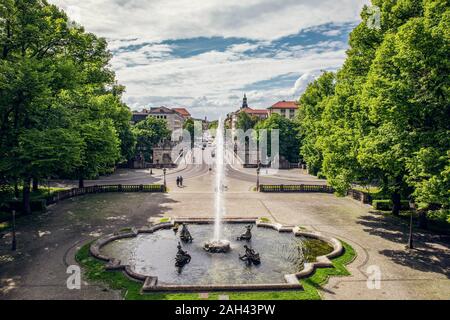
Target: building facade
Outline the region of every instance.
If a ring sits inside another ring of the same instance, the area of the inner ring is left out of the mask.
[[[249,116],[253,116],[259,118],[260,120],[264,120],[268,118],[269,116],[269,111],[264,109],[254,109],[249,107],[248,104],[248,100],[245,94],[244,95],[243,102],[241,107],[237,111],[230,114],[229,114],[227,118],[229,125],[233,131],[237,129],[237,122],[239,114],[243,112],[249,115]]]
[[[275,114],[275,113],[280,115],[285,118],[292,120],[295,119],[298,114],[299,108],[299,103],[295,101],[281,101],[268,108],[269,113],[270,115]]]
[[[139,122],[143,121],[150,116],[159,119],[164,119],[167,123],[167,127],[172,133],[172,137],[173,141],[178,141],[182,136],[183,127],[184,123],[191,115],[187,110],[183,108],[179,108],[173,109],[162,106],[149,109],[144,109],[139,112],[133,112],[132,120],[132,124],[135,124]]]

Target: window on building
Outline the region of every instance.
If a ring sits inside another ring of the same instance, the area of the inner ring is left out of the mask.
[[[286,117],[286,110],[284,109],[281,110],[281,115],[284,117]]]
[[[296,110],[292,109],[290,111],[290,117],[291,119],[295,117],[295,111]]]

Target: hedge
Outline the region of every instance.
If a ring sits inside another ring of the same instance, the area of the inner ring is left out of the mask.
[[[46,210],[46,201],[45,199],[41,199],[39,200],[31,200],[30,203],[31,211],[36,212],[41,212]],[[8,211],[12,210],[16,210],[16,212],[21,212],[23,209],[23,205],[22,200],[10,200],[6,202],[6,204],[5,208],[9,209]]]
[[[392,200],[373,200],[372,203],[373,208],[377,210],[384,211],[388,211],[392,210],[393,206],[393,204]],[[409,203],[410,202],[406,200],[402,200],[401,203],[401,210],[406,210],[410,209]]]

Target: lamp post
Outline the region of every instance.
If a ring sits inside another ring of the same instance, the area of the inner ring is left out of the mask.
[[[259,193],[260,189],[260,165],[258,165],[258,167],[256,171],[257,171],[257,190]]]
[[[413,214],[411,210],[410,217],[410,223],[409,236],[408,247],[409,249],[413,249]]]
[[[14,208],[13,207],[12,214],[12,239],[11,250],[14,251],[15,251],[17,246],[16,235],[16,224],[15,226],[16,212]],[[13,203],[15,203],[17,202],[17,198],[15,196],[13,199]]]
[[[15,218],[15,210],[13,210],[12,213],[12,245],[11,250],[14,251],[15,251],[17,246],[16,235]]]
[[[409,234],[409,238],[407,247],[408,249],[412,249],[414,248],[413,243],[413,212],[415,209],[416,208],[414,203],[412,200],[412,198],[409,199],[410,215],[410,219]]]
[[[165,190],[167,188],[166,181],[166,173],[167,169],[165,168],[163,169],[164,179],[164,184]]]

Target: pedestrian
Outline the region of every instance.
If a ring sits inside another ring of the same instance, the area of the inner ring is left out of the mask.
[[[183,187],[183,178],[184,177],[180,176],[180,186]]]
[[[177,187],[180,187],[180,178],[179,175],[176,179]]]

